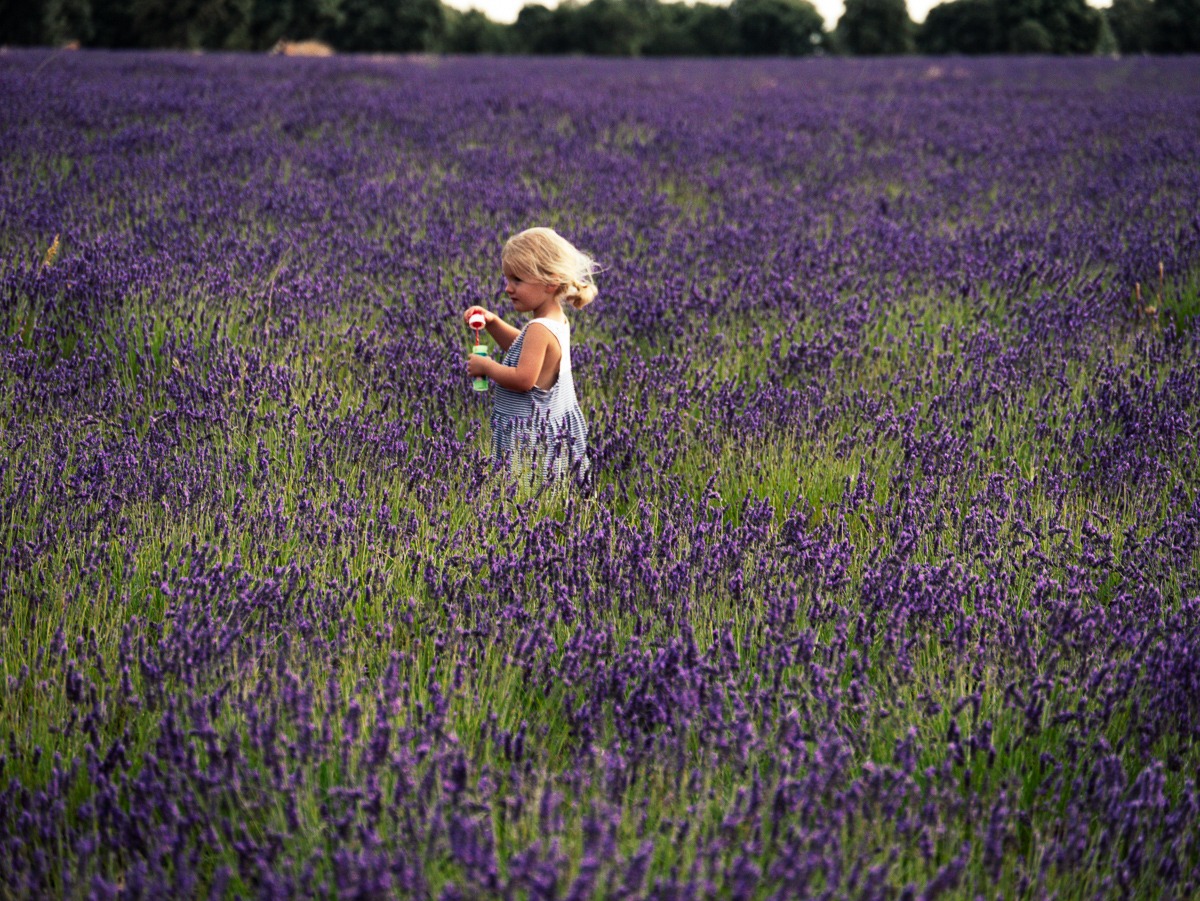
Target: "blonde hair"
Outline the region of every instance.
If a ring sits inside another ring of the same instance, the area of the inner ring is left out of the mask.
[[[593,259],[579,250],[551,228],[535,227],[524,230],[508,239],[502,251],[502,266],[530,280],[558,286],[556,300],[569,302],[578,310],[592,301],[598,293],[593,277],[598,268]]]

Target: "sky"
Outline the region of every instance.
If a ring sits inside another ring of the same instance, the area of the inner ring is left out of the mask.
[[[552,7],[557,5],[557,0],[445,0],[448,5],[465,11],[472,8],[479,9],[493,21],[507,23],[514,22],[521,8],[528,3],[538,2],[545,6]],[[836,24],[844,9],[843,0],[811,0],[823,17],[827,28],[832,29]],[[916,22],[922,22],[929,10],[941,0],[908,0],[908,8],[911,18]],[[709,0],[709,2],[721,2],[721,0]],[[1093,6],[1100,4],[1090,1]]]

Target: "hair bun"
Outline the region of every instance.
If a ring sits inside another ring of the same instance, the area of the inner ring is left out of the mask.
[[[574,308],[579,309],[593,301],[598,294],[598,290],[594,284],[582,284],[577,282],[572,286],[573,292],[570,300]]]

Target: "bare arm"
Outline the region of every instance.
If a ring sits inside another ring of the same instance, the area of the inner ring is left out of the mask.
[[[526,331],[519,359],[515,367],[506,366],[495,360],[479,356],[471,356],[468,361],[468,371],[470,375],[487,377],[500,386],[512,391],[523,393],[531,390],[537,382],[553,341],[556,347],[557,338],[545,327],[530,327]]]
[[[521,331],[497,316],[493,315],[493,319],[487,324],[486,329],[502,350],[507,351]]]

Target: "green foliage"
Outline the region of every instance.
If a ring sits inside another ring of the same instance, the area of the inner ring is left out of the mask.
[[[571,8],[572,27],[568,30],[576,36],[572,49],[591,55],[612,56],[630,56],[639,55],[642,42],[648,30],[644,12],[632,3],[625,0],[592,0],[587,4]]]
[[[0,39],[3,43],[21,46],[43,43],[40,11],[42,4],[34,0],[25,3],[20,0],[0,0]]]
[[[649,56],[665,56],[698,55],[704,53],[696,25],[699,21],[699,16],[694,12],[697,8],[681,2],[657,3],[652,20],[652,27],[642,46],[642,54]]]
[[[731,12],[728,7],[702,3],[697,3],[693,8],[691,27],[700,53],[707,55],[725,55],[741,53],[741,48]]]
[[[999,48],[1002,52],[1030,53],[1083,54],[1095,52],[1100,35],[1101,14],[1082,0],[1010,0],[996,3],[1001,36],[1007,43]]]
[[[129,8],[134,29],[144,46],[180,49],[248,50],[252,48],[250,31],[254,0],[187,0],[181,3],[176,0],[131,0]]]
[[[87,42],[93,37],[92,21],[92,13],[90,0],[47,0],[44,13],[44,23],[49,43],[60,44],[72,41]]]
[[[443,47],[446,52],[467,54],[480,53],[505,53],[511,49],[512,41],[511,29],[490,20],[480,11],[472,9],[464,13],[451,8],[446,10],[446,26]]]
[[[1024,19],[1013,28],[1009,35],[1009,48],[1012,52],[1022,54],[1046,54],[1051,52],[1053,48],[1053,37],[1044,25],[1034,19]]]
[[[534,3],[523,7],[514,26],[514,46],[519,52],[555,54],[577,52],[599,55],[769,55],[792,56],[813,54],[825,47],[826,37],[821,17],[809,0],[736,0],[730,7],[707,4],[660,3],[655,0],[592,0],[584,5],[568,0],[552,10]]]
[[[28,45],[60,45],[72,41],[89,42],[93,35],[93,14],[91,0],[0,0],[0,44]]]
[[[516,44],[523,52],[538,53],[566,53],[571,47],[570,36],[566,29],[568,11],[563,5],[554,10],[539,4],[529,4],[522,8],[513,27],[516,37]]]
[[[1154,0],[1154,51],[1168,53],[1193,53],[1200,52],[1200,0]]]
[[[92,35],[91,44],[100,47],[128,47],[137,46],[137,38],[132,17],[130,0],[91,0],[92,22]]]
[[[997,15],[992,0],[954,0],[954,2],[941,3],[930,10],[916,35],[916,45],[919,52],[935,54],[957,53],[975,55],[996,52]]]
[[[1189,334],[1200,315],[1200,276],[1189,274],[1177,278],[1170,284],[1165,284],[1161,281],[1155,299],[1155,307],[1160,316],[1171,323],[1178,333]]]
[[[910,53],[914,46],[913,40],[914,26],[909,16],[905,0],[846,0],[845,10],[838,22],[835,35],[840,50],[858,55],[875,55]]]
[[[1154,4],[1149,0],[1113,0],[1112,5],[1103,11],[1109,26],[1116,39],[1118,47],[1123,53],[1142,53],[1151,51],[1154,44]]]
[[[446,26],[445,7],[437,0],[341,0],[341,24],[328,32],[327,36],[338,50],[381,52],[401,52],[426,50],[436,46],[443,38]]]
[[[1119,45],[1107,18],[1102,12],[1100,19],[1100,33],[1095,50],[1096,53],[1102,55],[1115,55],[1119,53]]]
[[[88,46],[234,50],[267,50],[281,40],[322,39],[340,51],[569,54],[636,56],[807,55],[833,49],[858,56],[918,52],[936,54],[1200,52],[1200,0],[1114,0],[1110,8],[1096,10],[1085,0],[950,0],[933,7],[919,28],[911,22],[904,0],[849,0],[833,35],[827,34],[821,16],[809,0],[735,0],[729,5],[652,0],[566,0],[552,9],[540,4],[526,4],[513,25],[496,24],[476,9],[464,13],[446,6],[439,0],[45,0],[0,0],[0,42],[15,45],[61,45],[74,40]]]
[[[1087,54],[1101,51],[1104,23],[1102,14],[1082,0],[953,0],[934,7],[918,31],[917,46],[922,52],[975,54],[1020,53]]]
[[[251,24],[252,45],[258,50],[273,47],[279,40],[303,40],[326,35],[337,29],[343,23],[342,0],[254,0]]]
[[[822,17],[813,5],[805,0],[733,0],[731,10],[737,25],[744,53],[751,55],[774,55],[795,56],[812,54],[824,46],[825,36]]]

